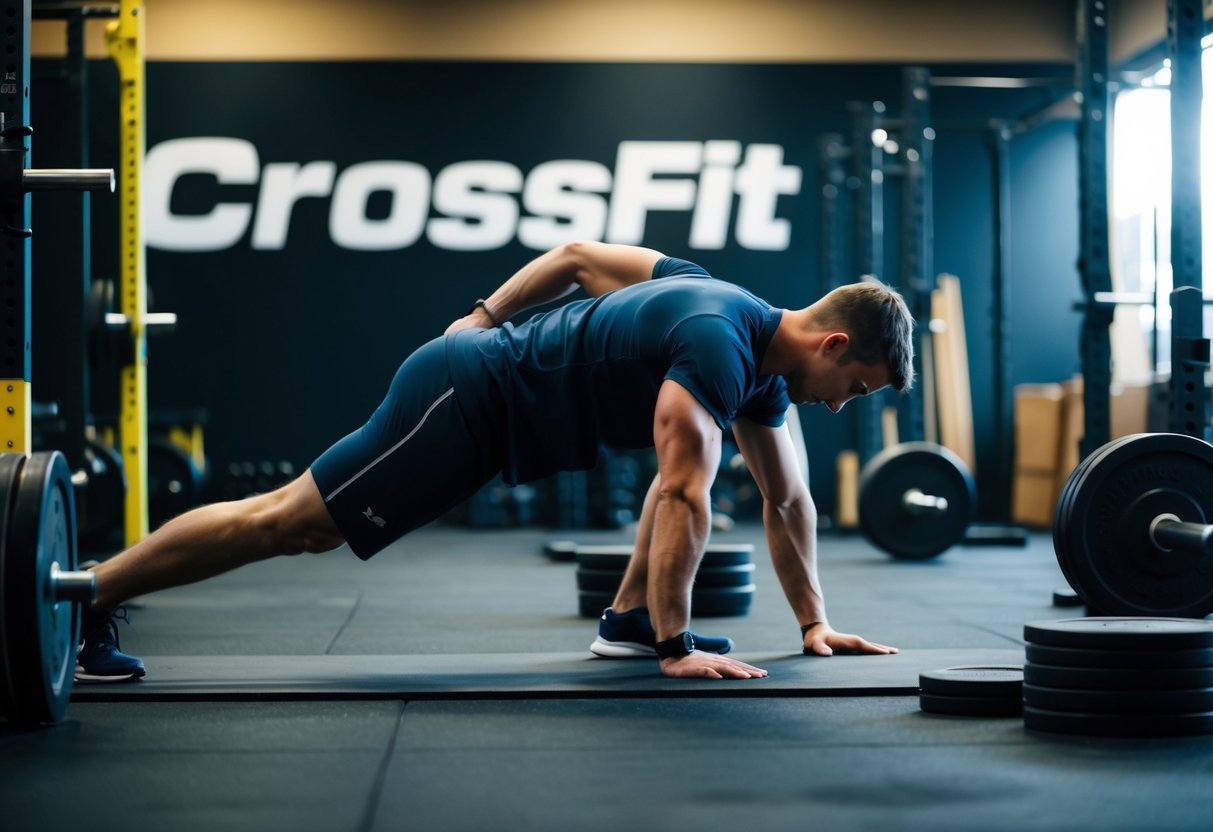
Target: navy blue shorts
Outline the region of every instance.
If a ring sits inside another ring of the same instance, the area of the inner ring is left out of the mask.
[[[399,368],[384,400],[365,425],[337,442],[313,463],[311,470],[326,506],[347,543],[364,561],[407,533],[438,518],[474,494],[500,471],[500,463],[478,441],[455,395],[446,357],[445,338],[439,337],[416,350]]]

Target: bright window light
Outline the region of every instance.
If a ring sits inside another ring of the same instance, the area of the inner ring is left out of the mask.
[[[1160,372],[1169,372],[1170,346],[1170,311],[1168,298],[1172,288],[1170,261],[1171,201],[1170,90],[1171,69],[1169,60],[1155,73],[1143,81],[1141,88],[1122,91],[1115,100],[1113,131],[1111,211],[1113,224],[1112,267],[1114,289],[1122,292],[1152,294],[1157,291],[1160,299],[1158,321],[1154,321],[1154,310],[1151,306],[1138,307],[1135,317],[1147,353],[1155,345],[1154,365]],[[1207,103],[1202,109],[1201,134],[1202,224],[1204,295],[1213,296],[1213,113]],[[1204,49],[1202,65],[1203,86],[1206,91],[1213,89],[1213,49]],[[1201,43],[1208,48],[1213,39],[1207,36]],[[1213,332],[1206,314],[1205,332]],[[1118,312],[1118,323],[1126,313]]]

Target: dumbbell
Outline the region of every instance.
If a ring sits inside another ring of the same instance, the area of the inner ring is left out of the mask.
[[[65,712],[73,682],[80,623],[80,606],[95,600],[96,582],[94,573],[77,571],[77,546],[74,495],[69,467],[63,454],[55,451],[30,454],[0,453],[0,712],[12,722],[25,725],[60,722]]]

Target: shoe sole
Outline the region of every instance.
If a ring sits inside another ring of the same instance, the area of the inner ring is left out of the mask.
[[[78,683],[112,683],[128,681],[141,678],[145,675],[146,671],[142,668],[123,675],[108,675],[104,676],[93,674],[84,673],[82,669],[78,664],[74,677],[74,681]]]
[[[590,646],[590,651],[597,656],[605,658],[646,658],[655,657],[656,653],[654,648],[642,644],[631,642],[616,642],[605,640],[599,635]]]
[[[599,635],[590,646],[590,651],[597,656],[605,658],[639,658],[656,657],[656,652],[654,648],[639,643],[629,642],[614,642],[606,640]],[[732,649],[732,642],[722,645],[722,649],[712,650],[704,650],[704,652],[712,652],[718,655],[724,655]]]

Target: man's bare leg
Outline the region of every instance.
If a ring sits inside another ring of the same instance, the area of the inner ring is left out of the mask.
[[[130,598],[166,588],[198,582],[250,563],[279,555],[329,551],[344,542],[327,510],[310,470],[291,483],[272,492],[240,500],[201,506],[168,522],[150,536],[95,568],[98,592],[93,609],[105,613]]]
[[[647,605],[648,556],[652,536],[655,508],[660,485],[660,473],[654,477],[646,495],[638,525],[635,545],[620,587],[611,605],[612,610],[620,613]]]

